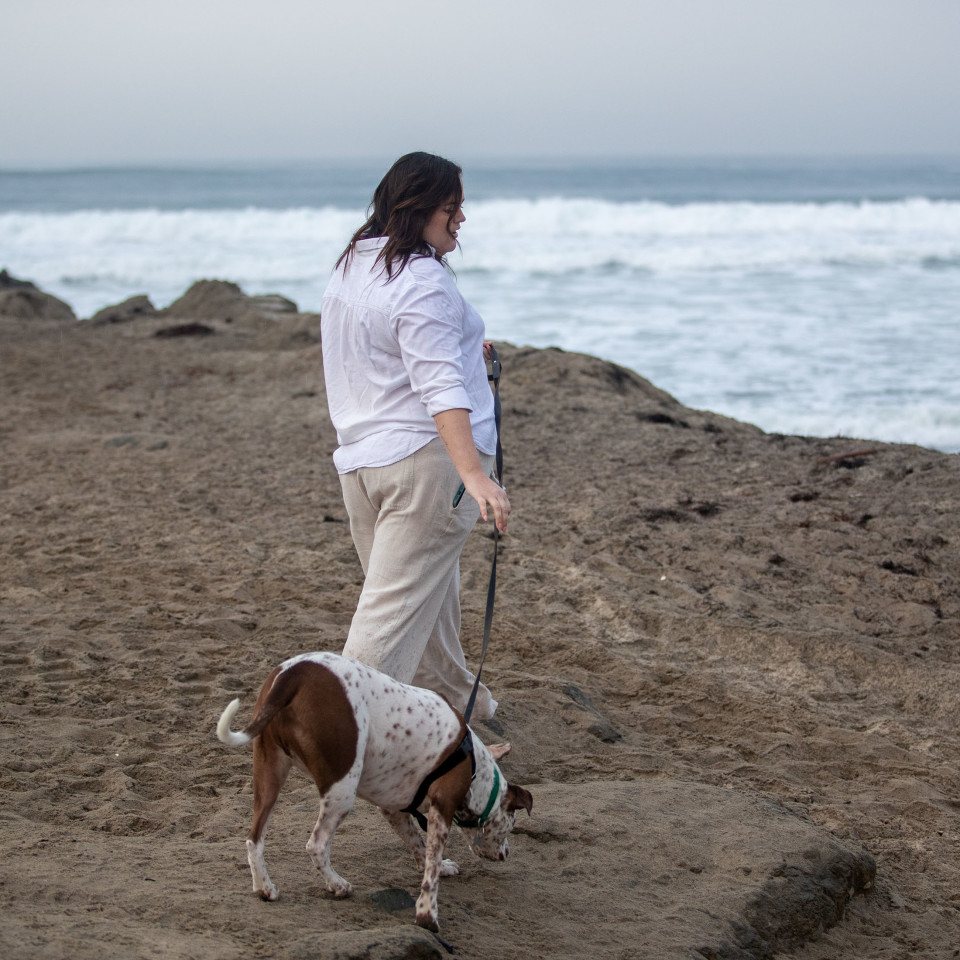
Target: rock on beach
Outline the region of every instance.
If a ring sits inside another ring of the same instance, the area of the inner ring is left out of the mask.
[[[75,321],[76,317],[71,307],[66,303],[50,294],[43,292],[31,282],[13,277],[4,268],[0,273],[0,316],[24,320]]]
[[[220,280],[201,280],[194,283],[184,295],[169,305],[164,311],[164,316],[197,320],[219,320],[225,323],[243,323],[275,319],[280,315],[297,313],[296,303],[278,294],[251,296],[244,294],[238,284]]]
[[[95,326],[107,325],[128,322],[144,317],[150,317],[156,315],[157,311],[147,295],[135,295],[118,304],[108,306],[98,311],[89,319],[89,323]]]

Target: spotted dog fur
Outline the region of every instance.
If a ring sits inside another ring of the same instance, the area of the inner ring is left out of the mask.
[[[415,914],[418,925],[437,931],[437,894],[440,877],[459,874],[458,865],[442,856],[454,819],[476,820],[488,806],[496,783],[497,760],[509,750],[509,744],[486,747],[474,736],[475,775],[467,757],[431,784],[420,810],[426,811],[428,827],[425,840],[410,814],[405,812],[423,780],[457,749],[467,729],[461,715],[438,694],[399,683],[362,663],[330,653],[309,653],[286,660],[269,675],[258,696],[253,720],[241,733],[230,730],[240,700],[230,702],[216,726],[219,739],[231,747],[253,742],[254,819],[246,844],[254,891],[267,900],[276,900],[280,893],[268,875],[263,854],[265,830],[274,805],[292,766],[297,765],[315,780],[321,799],[319,815],[306,849],[324,879],[327,889],[338,897],[349,896],[353,887],[330,866],[332,836],[358,796],[378,806],[414,856],[424,875]],[[532,809],[532,798],[525,789],[510,784],[500,775],[498,792],[486,823],[476,828],[460,827],[476,855],[502,861],[509,853],[508,837],[518,808]]]

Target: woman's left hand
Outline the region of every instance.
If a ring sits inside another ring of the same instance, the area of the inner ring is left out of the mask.
[[[438,434],[445,446],[452,462],[464,484],[466,492],[478,502],[482,518],[486,521],[491,513],[500,533],[506,531],[511,506],[505,490],[495,481],[485,474],[473,439],[468,410],[456,408],[437,413],[434,418]]]
[[[499,532],[506,533],[511,506],[505,490],[494,480],[480,471],[479,475],[474,475],[464,481],[465,491],[476,500],[480,508],[481,515],[484,521],[488,520],[491,514]]]

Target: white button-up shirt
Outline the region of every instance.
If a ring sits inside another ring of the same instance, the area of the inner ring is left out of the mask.
[[[329,411],[339,442],[333,461],[340,474],[364,467],[384,466],[405,458],[438,436],[433,416],[448,409],[468,409],[475,444],[481,453],[495,453],[496,436],[492,398],[482,354],[484,327],[481,317],[465,300],[444,267],[432,257],[411,258],[406,267],[389,282],[382,261],[374,263],[387,238],[359,240],[348,266],[335,269],[323,297],[321,327],[323,363]]]

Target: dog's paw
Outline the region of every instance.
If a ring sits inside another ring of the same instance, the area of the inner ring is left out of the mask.
[[[437,934],[440,930],[436,915],[428,913],[422,913],[418,912],[416,916],[416,924]]]
[[[272,882],[266,881],[257,892],[263,901],[273,902],[277,901],[280,895],[279,890]]]
[[[441,863],[439,876],[446,877],[456,876],[460,874],[460,868],[457,862],[450,859],[444,859]]]
[[[328,879],[326,886],[327,890],[332,893],[335,898],[340,899],[350,897],[353,891],[352,885],[347,881],[340,877],[336,877],[336,879]]]

